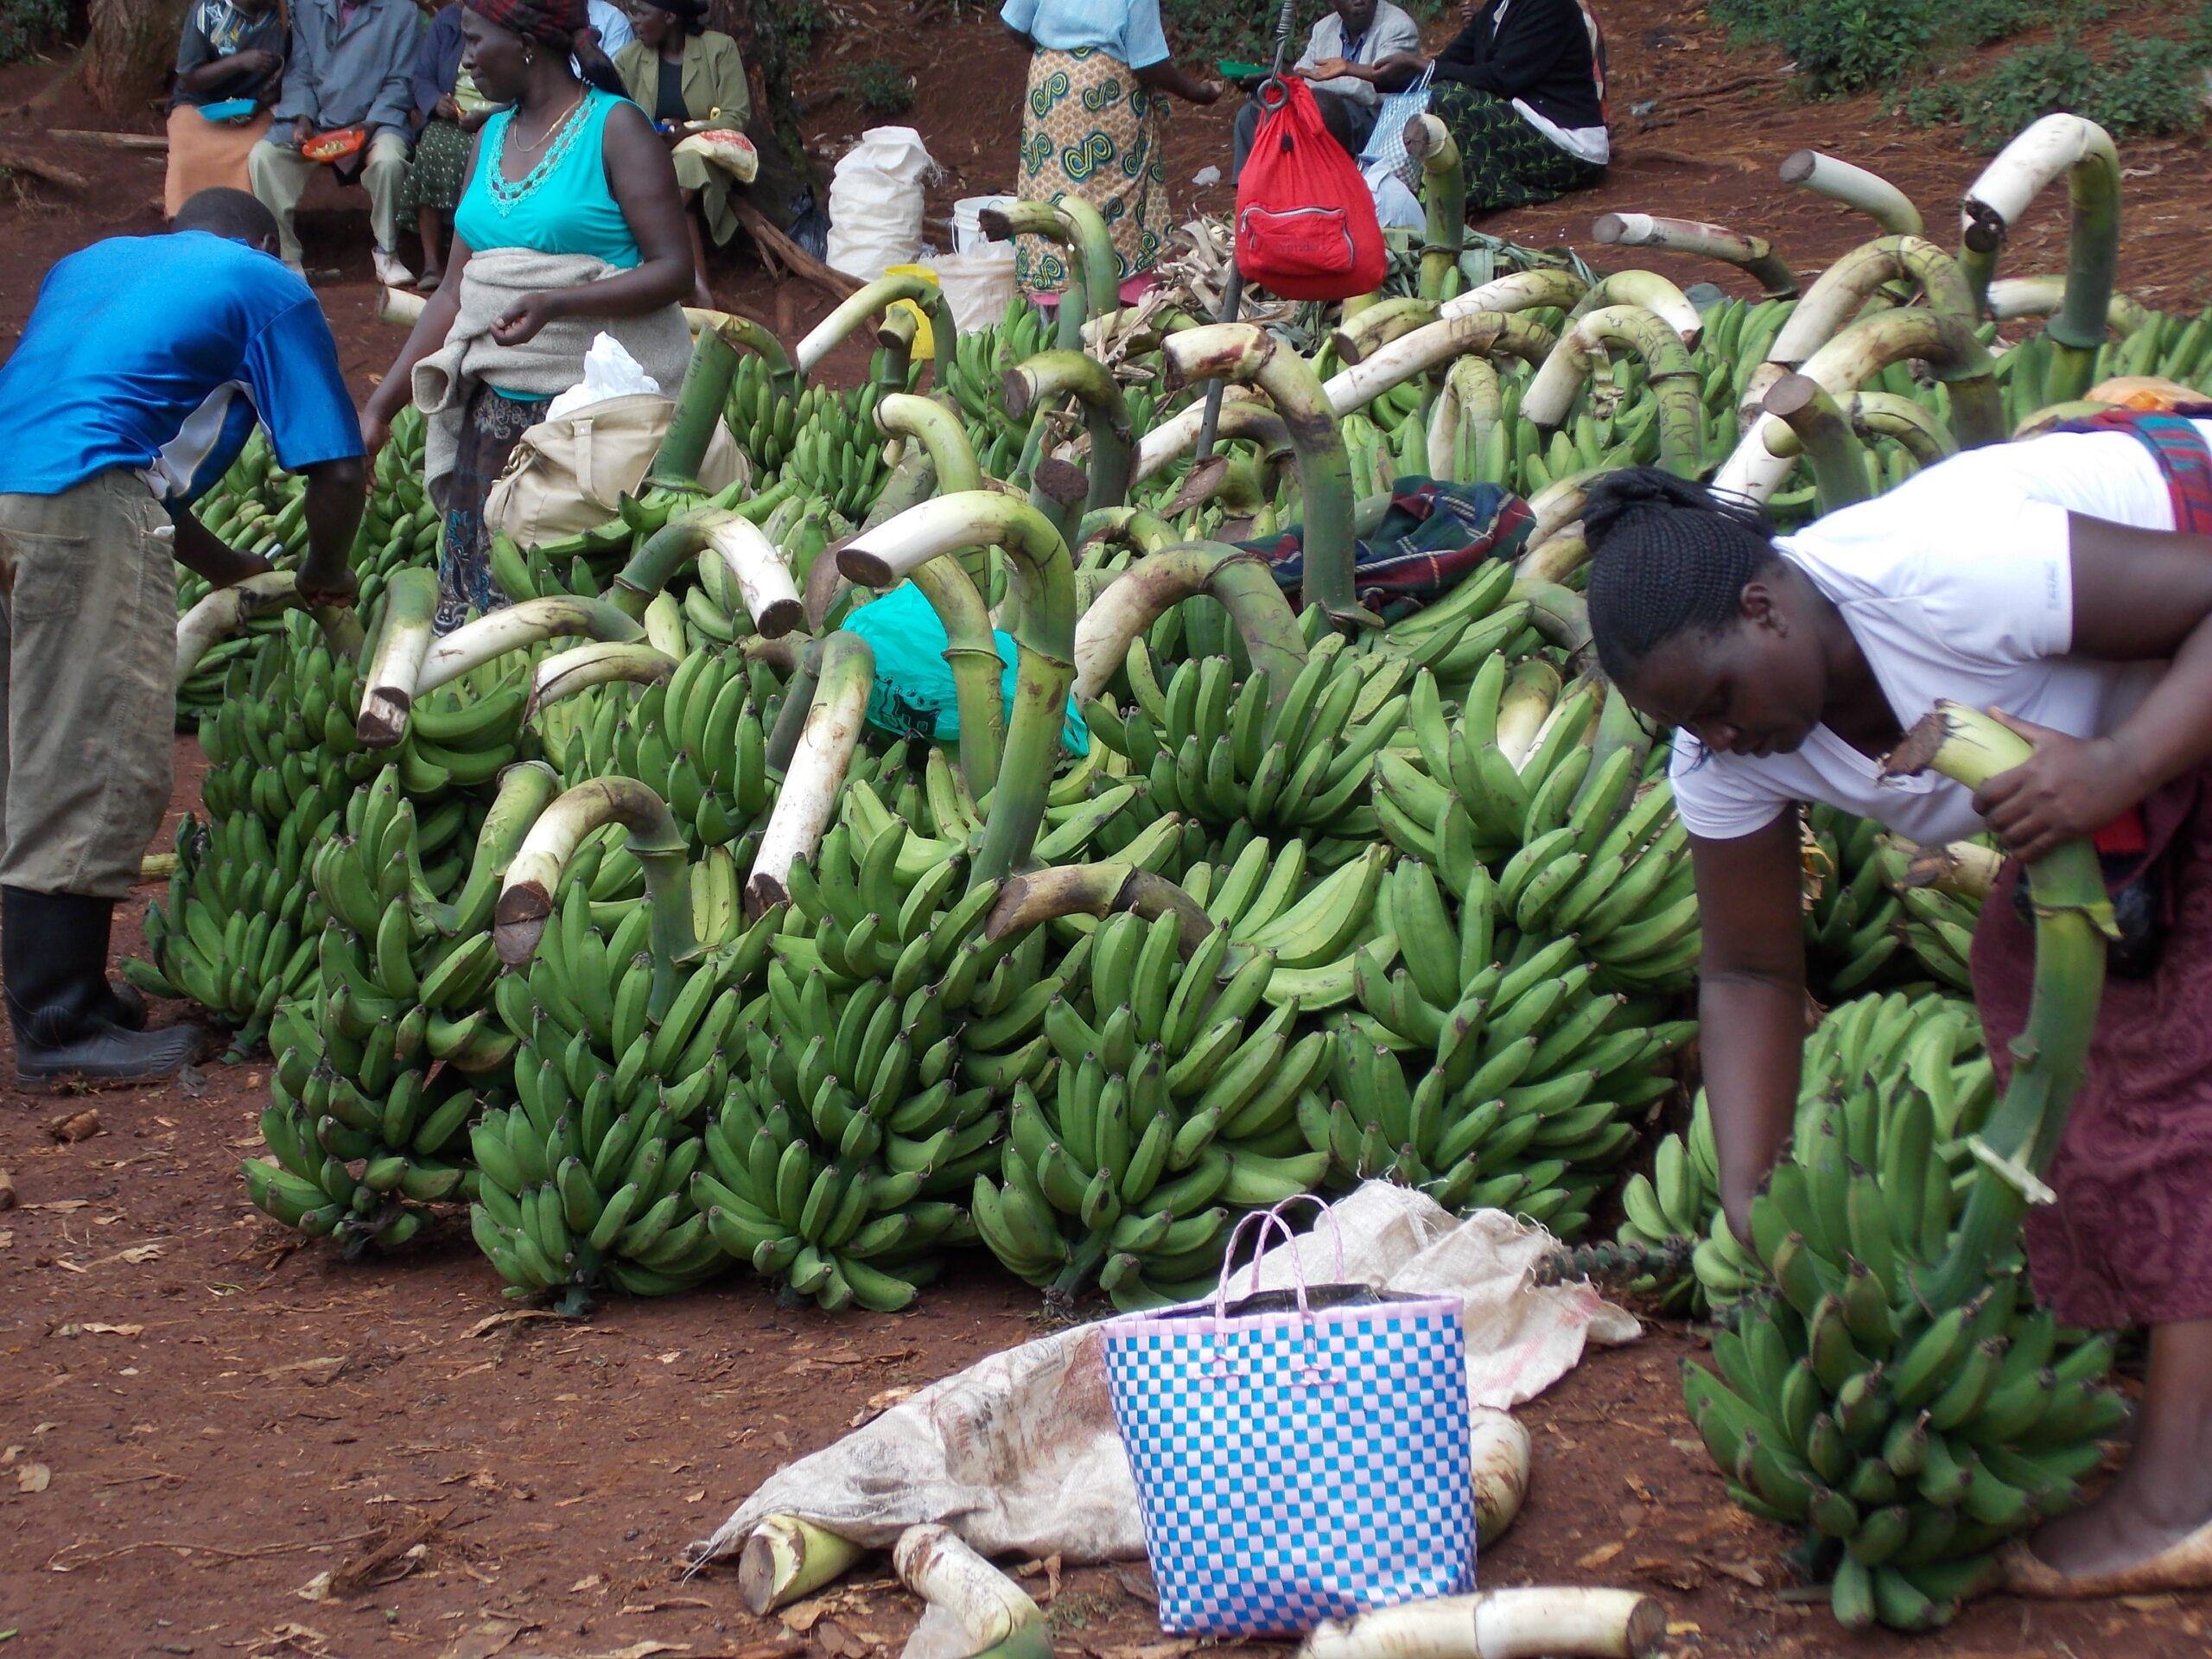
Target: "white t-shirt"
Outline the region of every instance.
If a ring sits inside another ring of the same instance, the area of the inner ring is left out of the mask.
[[[2164,669],[2162,663],[2111,664],[2069,656],[2073,620],[2069,512],[2160,531],[2175,528],[2170,493],[2158,466],[2141,441],[2126,433],[2061,434],[1964,452],[1875,499],[1838,511],[1776,545],[1840,609],[1903,728],[1910,728],[1941,699],[1990,708],[2082,738],[2104,734],[2126,718]],[[1797,801],[1820,802],[1878,821],[1923,845],[1957,840],[1984,830],[1967,789],[1937,775],[1882,781],[1877,764],[1821,725],[1796,753],[1757,758],[1707,752],[1687,730],[1677,730],[1670,770],[1681,817],[1695,836],[1728,840],[1758,831]]]

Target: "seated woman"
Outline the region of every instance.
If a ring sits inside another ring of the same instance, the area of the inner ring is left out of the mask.
[[[373,455],[389,438],[391,418],[411,395],[429,416],[425,480],[446,521],[436,624],[441,633],[505,602],[491,577],[484,504],[524,430],[537,423],[545,402],[582,378],[584,353],[601,330],[613,334],[665,389],[680,385],[691,345],[680,303],[692,288],[693,265],[673,170],[643,113],[626,99],[579,80],[569,55],[588,24],[585,0],[469,0],[462,10],[463,65],[486,99],[508,105],[486,121],[464,184],[445,276],[393,365],[362,410],[363,432]]]
[[[1579,0],[1494,0],[1472,13],[1459,33],[1435,59],[1430,110],[1451,130],[1464,162],[1470,214],[1536,205],[1601,182],[1611,156],[1605,109],[1605,59],[1602,38],[1595,18]],[[1420,61],[1403,58],[1381,68]]]
[[[493,111],[461,64],[463,44],[458,0],[445,0],[426,30],[410,75],[416,131],[407,179],[401,195],[401,210],[415,215],[424,260],[415,286],[426,291],[436,289],[442,281],[444,232],[458,208],[475,137]]]
[[[648,113],[671,149],[688,136],[686,124],[714,118],[717,125],[742,132],[749,118],[751,101],[745,66],[732,36],[702,27],[707,0],[633,0],[631,11],[633,40],[613,57],[629,97]],[[729,196],[737,181],[704,156],[687,150],[672,156],[685,209],[696,273],[692,304],[709,309],[715,306],[707,283],[704,233],[710,230],[716,245],[727,245],[738,226]]]
[[[270,111],[281,86],[289,47],[285,13],[275,0],[196,0],[184,17],[169,115],[164,214],[173,219],[185,200],[204,188],[250,188],[246,156],[272,124]]]

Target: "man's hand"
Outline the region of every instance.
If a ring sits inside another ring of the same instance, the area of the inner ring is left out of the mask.
[[[359,578],[346,562],[339,561],[327,569],[310,555],[297,569],[296,579],[302,604],[308,608],[353,606],[359,594]]]
[[[448,93],[441,98],[435,108],[434,113],[436,118],[458,125],[461,119],[461,112],[456,100]]]
[[[296,149],[302,149],[315,136],[315,125],[308,118],[302,116],[296,119],[293,130],[293,145]]]
[[[256,77],[264,77],[276,70],[283,61],[276,54],[264,48],[248,48],[232,54],[228,61],[237,70]]]
[[[536,337],[544,327],[562,315],[562,296],[556,292],[538,291],[526,294],[493,324],[490,333],[495,341],[503,346],[519,346]]]
[[[1303,68],[1297,71],[1303,78],[1318,82],[1343,78],[1361,78],[1361,72],[1358,67],[1340,57],[1319,60],[1310,68]]]
[[[1217,101],[1224,90],[1221,82],[1210,79],[1198,81],[1187,95],[1187,101],[1198,105],[1210,105]]]
[[[1986,781],[1973,801],[2010,855],[2031,863],[2068,842],[2088,836],[2117,819],[2149,791],[2125,747],[2112,737],[2083,740],[1993,710],[1993,717],[2035,747],[2029,760]]]

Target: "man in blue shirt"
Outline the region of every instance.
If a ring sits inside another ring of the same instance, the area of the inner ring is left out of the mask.
[[[228,469],[257,422],[268,429],[279,462],[307,478],[308,550],[296,572],[302,600],[315,605],[350,604],[357,586],[348,557],[364,504],[363,442],[327,323],[305,282],[278,261],[276,220],[248,193],[211,188],[187,200],[167,236],[110,238],[66,257],[49,270],[18,346],[0,372],[0,973],[22,1084],[73,1077],[125,1082],[170,1076],[195,1057],[201,1034],[192,1026],[145,1032],[143,1003],[105,977],[111,910],[131,886],[172,791],[175,605],[171,556],[222,588],[268,568],[218,540],[189,508]]]

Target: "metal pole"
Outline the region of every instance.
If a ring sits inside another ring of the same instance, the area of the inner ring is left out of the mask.
[[[1217,433],[1218,419],[1224,391],[1224,382],[1217,378],[1207,382],[1205,414],[1193,452],[1194,460],[1201,463],[1210,457]],[[1274,58],[1271,79],[1280,79],[1283,73],[1294,26],[1297,0],[1283,0],[1276,27]],[[1230,262],[1217,321],[1225,323],[1237,321],[1241,308],[1243,277],[1235,262],[1234,219],[1233,213]]]

